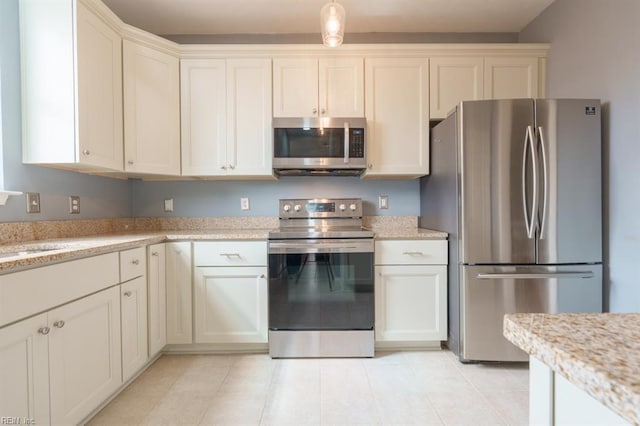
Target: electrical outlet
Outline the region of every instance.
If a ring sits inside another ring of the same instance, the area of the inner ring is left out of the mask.
[[[69,196],[69,213],[72,214],[79,214],[80,212],[80,197],[78,196]]]
[[[388,209],[389,203],[389,199],[388,195],[380,195],[379,198],[379,209]]]
[[[39,208],[41,207],[40,202],[40,197],[39,193],[31,192],[27,192],[26,195],[27,209],[27,213],[40,213],[41,209]]]
[[[174,208],[173,203],[173,199],[165,199],[164,202],[164,212],[173,212]]]
[[[245,197],[244,197],[242,198],[241,199],[241,210],[250,210],[250,205],[249,198]]]

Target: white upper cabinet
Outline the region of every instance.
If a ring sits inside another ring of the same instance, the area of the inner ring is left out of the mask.
[[[271,85],[271,60],[244,58],[240,59],[185,59],[181,61],[182,175],[190,176],[272,177],[271,156],[272,143],[271,124],[272,108]]]
[[[364,61],[362,57],[319,58],[308,58],[274,58],[273,63],[273,117],[364,117]]]
[[[121,37],[111,24],[110,18],[100,15],[85,5],[83,1],[63,0],[20,0],[20,17],[22,73],[23,159],[25,163],[55,164],[65,168],[92,171],[123,171],[123,145]]]
[[[179,78],[179,61],[177,57],[156,49],[128,40],[123,40],[124,127],[125,153],[125,171],[133,173],[168,175],[180,175],[180,101]]]
[[[512,57],[486,57],[484,64],[485,72],[484,93],[485,99],[533,98],[541,96],[539,89],[539,81],[538,58],[532,57]]]
[[[447,114],[459,102],[465,100],[479,100],[484,98],[484,57],[431,57],[430,62],[430,118],[446,118]]]
[[[368,127],[367,144],[367,158],[368,166],[365,177],[416,177],[427,174],[429,170],[429,60],[425,58],[372,58],[366,60],[365,66],[366,96],[366,115]]]

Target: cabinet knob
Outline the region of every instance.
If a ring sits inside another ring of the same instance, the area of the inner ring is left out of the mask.
[[[326,114],[326,109],[322,108],[321,110],[321,114],[324,115]]]
[[[44,335],[45,335],[49,334],[50,330],[50,328],[45,326],[38,329],[38,333]]]
[[[86,149],[84,149],[83,151],[82,149],[82,154],[84,155],[88,155],[86,156],[90,155],[90,151]]]
[[[373,166],[370,162],[370,164],[368,164],[368,168],[371,169],[373,168]]]
[[[131,160],[129,160],[126,162],[130,165],[133,165],[135,163]]]
[[[313,108],[312,111],[312,112],[314,115],[317,114],[318,111],[317,108]]]
[[[134,265],[139,265],[140,262],[139,259],[135,259],[130,262]]]
[[[264,279],[267,277],[263,274],[262,273],[259,277],[259,279]]]
[[[127,291],[122,294],[126,297],[131,297],[132,293],[131,291]]]
[[[152,252],[151,255],[156,257],[160,255],[159,254],[158,252]]]
[[[227,168],[227,166],[221,166],[222,171],[223,170],[226,170]]]
[[[235,166],[233,165],[229,165],[229,168],[233,170],[234,168],[235,170]]]
[[[54,327],[59,328],[63,328],[65,324],[65,321],[61,320],[59,320],[53,323],[53,325]]]

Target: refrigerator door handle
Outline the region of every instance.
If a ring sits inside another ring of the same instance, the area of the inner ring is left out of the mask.
[[[543,179],[543,189],[542,212],[542,216],[541,220],[540,227],[539,239],[544,239],[544,237],[546,226],[547,209],[548,187],[549,186],[547,164],[546,148],[546,144],[545,140],[542,126],[537,126],[537,133],[539,134],[539,138],[541,150],[541,156]]]
[[[524,144],[522,167],[522,195],[525,223],[527,230],[527,235],[529,239],[534,239],[535,223],[535,215],[538,209],[537,176],[537,158],[536,149],[533,143],[533,130],[531,124],[526,128]],[[529,148],[531,154],[533,181],[533,197],[530,216],[527,207],[527,179],[526,166],[527,148]]]
[[[594,274],[592,271],[567,271],[565,272],[552,272],[544,273],[546,272],[534,273],[480,273],[477,275],[477,279],[542,279],[565,278],[579,278],[586,279],[593,278]]]

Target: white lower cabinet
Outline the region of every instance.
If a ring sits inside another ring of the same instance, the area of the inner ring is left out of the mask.
[[[243,344],[248,343],[266,343],[268,339],[267,252],[266,241],[212,241],[194,243],[194,313],[195,343]]]
[[[120,317],[120,291],[116,286],[52,310],[48,312],[50,388],[51,413],[50,418],[51,424],[77,424],[112,394],[122,384],[121,367]]]
[[[124,283],[120,285],[121,301],[122,351],[122,372],[123,382],[125,382],[133,376],[147,361],[147,347],[148,343],[147,322],[147,287],[146,276],[142,276]]]
[[[167,315],[166,319],[167,335],[167,344],[189,344],[193,343],[192,322],[192,287],[191,242],[172,242],[166,244],[166,267]]]
[[[159,353],[165,346],[167,342],[167,332],[166,321],[167,313],[165,263],[165,244],[156,244],[148,247],[148,292],[147,296],[148,304],[148,347],[149,357],[153,357]]]
[[[267,267],[195,267],[195,343],[266,343],[268,326],[267,307]]]
[[[392,342],[414,344],[420,343],[439,342],[447,339],[447,245],[446,241],[419,240],[393,241],[376,241],[375,292],[375,342]]]
[[[50,330],[47,325],[47,314],[44,313],[0,329],[0,412],[3,417],[10,418],[33,419],[36,424],[47,424],[49,420],[49,389],[48,334]]]

